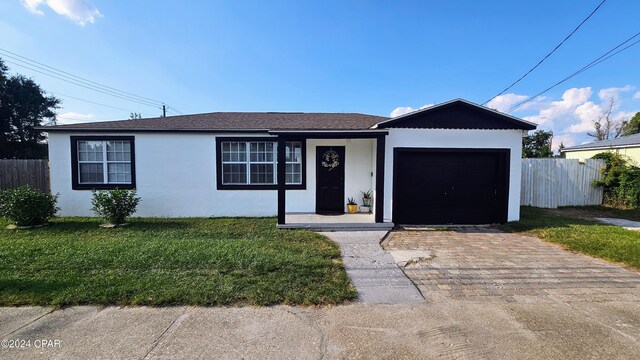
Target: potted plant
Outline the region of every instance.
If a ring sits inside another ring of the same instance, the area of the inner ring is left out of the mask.
[[[363,206],[368,207],[372,206],[371,205],[372,192],[371,190],[363,191],[361,190]]]
[[[347,204],[348,212],[351,214],[353,214],[357,212],[358,205],[357,204],[354,197],[349,197],[347,200]]]

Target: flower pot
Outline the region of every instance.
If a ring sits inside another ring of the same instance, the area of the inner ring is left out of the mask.
[[[359,207],[360,214],[361,213],[371,213],[371,208],[372,207],[363,205]]]
[[[362,198],[363,204],[363,206],[370,206],[371,204],[371,198]]]
[[[348,204],[347,207],[349,213],[352,214],[356,213],[358,208],[358,205],[356,204]]]

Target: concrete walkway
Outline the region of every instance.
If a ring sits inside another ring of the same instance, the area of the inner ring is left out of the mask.
[[[596,218],[596,220],[603,222],[603,223],[613,225],[620,226],[628,230],[636,231],[640,231],[640,222],[623,219],[611,218]]]
[[[392,256],[382,249],[380,242],[388,231],[374,231],[358,232],[348,231],[346,232],[325,232],[321,233],[339,244],[343,258],[346,270],[358,292],[358,301],[370,304],[394,304],[418,302],[425,300],[418,290],[397,265]]]

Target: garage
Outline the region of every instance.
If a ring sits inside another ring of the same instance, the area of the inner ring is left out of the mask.
[[[393,223],[398,224],[479,224],[502,223],[507,221],[508,204],[510,149],[399,148],[395,148],[393,167]]]

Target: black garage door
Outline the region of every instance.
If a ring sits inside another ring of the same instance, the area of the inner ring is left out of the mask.
[[[397,224],[481,224],[507,222],[508,195],[509,149],[430,149],[396,148],[394,152],[393,213],[393,222]]]

